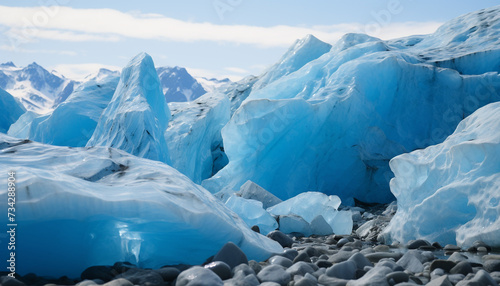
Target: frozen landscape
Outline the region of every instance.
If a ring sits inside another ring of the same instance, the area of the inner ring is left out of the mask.
[[[1,210],[15,209],[15,218],[0,237],[1,257],[13,257],[7,246],[12,226],[16,228],[15,275],[8,265],[0,270],[0,285],[261,285],[265,286],[288,285],[498,285],[500,278],[500,6],[465,14],[442,25],[435,33],[385,40],[358,33],[346,34],[334,43],[325,43],[311,34],[296,41],[280,59],[259,76],[248,76],[237,82],[194,77],[183,67],[156,67],[152,55],[138,52],[121,71],[101,70],[77,82],[35,64],[19,68],[11,62],[0,65],[0,165],[4,182],[15,181],[15,193],[7,188],[0,189]]]

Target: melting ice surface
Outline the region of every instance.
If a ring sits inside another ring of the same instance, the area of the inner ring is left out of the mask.
[[[494,7],[462,16],[444,25],[432,35],[410,37],[387,41],[359,34],[348,34],[332,46],[329,51],[305,63],[296,58],[317,50],[318,41],[309,40],[286,53],[279,64],[274,66],[267,73],[272,80],[263,85],[259,85],[259,78],[247,80],[240,93],[235,92],[234,102],[243,101],[221,133],[229,164],[213,177],[204,181],[202,185],[213,193],[227,189],[236,190],[248,180],[255,182],[281,199],[287,199],[305,191],[316,191],[339,196],[345,204],[353,204],[353,197],[366,202],[391,202],[394,198],[389,189],[389,181],[393,176],[388,163],[395,156],[442,142],[456,127],[462,119],[486,104],[500,100],[500,64],[498,60],[500,53],[500,7]],[[287,61],[301,62],[297,69],[288,69]],[[281,66],[287,70],[280,73]]]
[[[171,167],[160,162],[139,158],[116,149],[103,147],[77,148],[60,147],[16,139],[0,133],[0,169],[16,171],[17,182],[16,220],[18,224],[16,244],[22,246],[17,249],[16,257],[20,274],[31,272],[42,275],[78,277],[85,268],[95,265],[109,265],[119,261],[128,261],[142,267],[158,268],[164,265],[184,264],[200,264],[213,255],[228,241],[234,242],[245,252],[249,259],[264,260],[274,253],[283,252],[278,243],[252,231],[239,217],[228,209],[208,192]],[[7,188],[0,189],[0,199],[7,202]],[[0,255],[7,258],[7,248],[1,248]],[[6,246],[6,237],[2,235],[0,243]],[[7,181],[7,172],[1,177]],[[2,203],[2,210],[7,211]]]
[[[416,238],[439,242],[443,244],[457,244],[465,248],[471,246],[474,241],[480,240],[491,246],[500,247],[500,103],[492,103],[478,110],[460,123],[454,133],[446,139],[443,143],[396,157],[389,163],[396,177],[391,181],[391,190],[397,199],[398,209],[385,232],[393,239],[403,242]]]

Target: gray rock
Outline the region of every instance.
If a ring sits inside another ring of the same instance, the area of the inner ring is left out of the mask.
[[[353,261],[348,261],[350,260],[346,261],[335,264],[331,267],[326,270],[326,275],[330,277],[332,277],[349,280],[351,279],[355,279],[356,277],[356,271],[358,268],[355,262]]]
[[[25,286],[25,284],[24,283],[20,281],[15,278],[8,276],[4,276],[0,277],[0,285],[7,286]]]
[[[267,237],[278,242],[282,247],[292,247],[293,243],[293,239],[292,239],[285,234],[278,230],[275,230],[266,235],[268,236]]]
[[[189,285],[206,286],[223,286],[223,282],[219,276],[212,271],[203,267],[195,266],[191,268],[180,273],[176,281],[175,286],[185,286]]]
[[[451,269],[456,266],[456,263],[452,261],[439,259],[437,259],[433,261],[432,262],[430,265],[430,270],[431,272],[438,268],[442,269],[446,272],[450,272]]]
[[[255,274],[250,274],[245,276],[241,270],[237,272],[237,274],[231,279],[225,280],[224,282],[224,286],[256,286],[260,285],[260,283],[258,279]]]
[[[429,246],[431,245],[428,241],[419,239],[419,240],[410,241],[407,246],[408,249],[417,249],[422,246]]]
[[[280,284],[273,282],[265,282],[261,284],[259,285],[261,286],[280,286]]]
[[[100,285],[97,283],[93,280],[85,280],[83,281],[82,281],[76,284],[76,286],[85,286]]]
[[[483,264],[483,268],[487,271],[491,273],[491,272],[500,271],[500,260],[486,260]]]
[[[459,262],[468,260],[467,256],[464,255],[460,253],[456,252],[455,252],[446,260],[452,261],[456,263],[460,263]]]
[[[271,264],[274,264],[283,266],[283,267],[287,268],[293,265],[293,261],[289,259],[282,256],[277,255],[270,258],[268,262]]]
[[[172,281],[176,279],[180,273],[180,270],[176,268],[172,267],[163,267],[163,268],[152,270],[159,274],[163,279],[165,281]]]
[[[472,279],[468,280],[463,280],[457,283],[456,286],[478,286],[489,285],[496,286],[498,285],[496,281],[485,271],[481,269],[476,274]]]
[[[386,275],[386,279],[389,281],[392,279],[394,282],[396,284],[409,281],[409,275],[406,273],[402,271],[396,271],[398,272],[393,272]]]
[[[378,245],[373,248],[373,250],[376,252],[390,252],[390,247],[386,245]]]
[[[426,286],[453,286],[453,285],[448,278],[448,276],[446,275],[444,275],[429,282]]]
[[[388,267],[394,271],[404,271],[405,269],[401,266],[397,264],[394,260],[388,259],[383,259],[377,263],[377,266],[383,266]]]
[[[362,254],[358,252],[356,253],[354,253],[348,260],[348,261],[352,261],[356,263],[358,269],[364,269],[365,266],[368,266],[373,267],[374,265]]]
[[[332,266],[334,264],[326,260],[319,260],[314,263],[320,268],[327,268]]]
[[[285,271],[290,274],[291,277],[294,277],[296,275],[304,276],[308,273],[314,273],[315,271],[308,263],[300,261],[294,264]]]
[[[453,285],[455,285],[459,282],[463,280],[464,280],[465,276],[462,274],[451,274],[453,275],[448,275],[448,278]]]
[[[332,256],[327,260],[333,263],[337,263],[341,262],[346,261],[353,255],[353,252],[349,251],[344,251],[342,250]]]
[[[376,253],[366,254],[365,257],[370,261],[374,263],[375,263],[385,258],[391,258],[397,261],[398,260],[404,255],[400,253],[394,253],[390,252],[388,253],[378,252]]]
[[[450,270],[450,274],[461,274],[466,275],[470,273],[473,273],[473,271],[472,267],[469,262],[465,261],[461,261],[463,262],[460,262],[454,267]]]
[[[231,269],[243,263],[248,264],[248,260],[247,257],[243,251],[237,246],[233,243],[229,242],[224,245],[214,257],[212,261],[221,261],[226,263]]]
[[[279,254],[279,255],[287,258],[293,261],[294,258],[298,256],[299,253],[298,252],[296,249],[285,249],[283,253]]]
[[[239,272],[242,272],[244,275],[245,276],[252,274],[256,274],[253,268],[247,264],[240,264],[232,269],[232,271],[233,275]]]
[[[421,255],[415,250],[411,250],[407,252],[397,261],[397,264],[403,267],[404,269],[413,273],[418,273],[423,271],[424,267],[421,261]]]
[[[331,227],[326,221],[322,215],[318,215],[312,220],[310,224],[311,232],[312,234],[321,235],[328,235],[333,233],[333,231]]]
[[[343,286],[347,285],[348,281],[348,280],[332,277],[325,275],[321,275],[318,279],[318,283],[322,285],[335,286]]]
[[[131,286],[135,285],[126,279],[122,278],[118,278],[118,279],[113,280],[105,284],[102,285],[104,286]]]
[[[203,267],[212,271],[216,274],[223,280],[229,279],[232,277],[232,273],[231,269],[227,263],[220,261],[214,261],[210,263]]]
[[[316,286],[317,284],[317,279],[313,276],[312,275],[310,276],[301,278],[296,281],[295,282],[294,286]],[[308,278],[311,277],[315,279]]]
[[[118,273],[110,266],[91,266],[83,271],[81,274],[81,279],[84,280],[90,280],[99,279],[105,281],[105,282],[113,280],[114,278]]]
[[[364,276],[357,280],[350,280],[347,284],[347,286],[389,286],[389,284],[385,276],[393,271],[389,268],[384,266],[376,266],[366,273]]]
[[[116,278],[123,278],[129,281],[134,284],[141,285],[158,286],[162,286],[164,281],[160,274],[152,270],[147,270],[135,268],[132,268],[124,273],[117,275]]]
[[[311,260],[309,256],[306,251],[301,251],[297,257],[293,260],[293,263],[298,263],[296,262],[302,261],[306,262],[311,263]]]
[[[269,265],[261,270],[258,274],[257,276],[261,282],[274,282],[279,284],[283,286],[287,285],[291,280],[291,277],[289,273],[287,273],[283,267],[278,265]]]
[[[348,238],[344,238],[340,239],[337,243],[337,247],[341,248],[343,246],[347,243],[350,242]]]
[[[248,263],[249,266],[254,270],[255,274],[257,274],[261,271],[262,267],[258,262],[254,260],[250,260]]]
[[[455,245],[451,244],[447,244],[443,249],[446,251],[460,251],[461,249],[461,248]]]

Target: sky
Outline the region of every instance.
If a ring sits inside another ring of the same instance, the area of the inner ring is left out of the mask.
[[[117,0],[34,0],[12,1],[0,0],[0,62],[12,61],[18,66],[25,66],[35,61],[49,70],[54,70],[69,78],[80,79],[102,67],[119,71],[137,53],[146,52],[152,56],[156,66],[184,66],[192,75],[238,80],[250,74],[257,75],[276,62],[296,40],[310,34],[328,43],[333,43],[343,35],[350,32],[363,33],[383,39],[390,39],[411,35],[432,33],[444,22],[460,15],[500,4],[495,0],[459,0],[453,1],[431,0],[312,0],[307,1],[291,0],[156,0],[129,1]]]

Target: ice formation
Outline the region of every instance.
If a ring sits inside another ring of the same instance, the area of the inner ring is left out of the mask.
[[[214,93],[209,93],[191,102],[183,103],[169,103],[172,114],[172,118],[169,123],[165,136],[170,154],[171,161],[171,165],[187,176],[196,183],[200,184],[203,180],[209,178],[227,164],[227,158],[224,153],[221,135],[221,130],[229,120],[230,114],[230,105],[229,100],[224,94]]]
[[[351,211],[338,211],[341,201],[338,196],[332,195],[328,196],[322,193],[316,192],[305,192],[267,209],[268,212],[276,216],[288,216],[286,224],[286,232],[300,232],[306,229],[303,223],[300,223],[300,219],[295,218],[292,216],[299,216],[306,222],[313,225],[323,233],[324,228],[318,226],[323,225],[319,216],[322,216],[323,220],[330,226],[332,231],[336,234],[351,234],[353,224]],[[302,233],[306,235],[311,234],[319,234],[321,233]],[[280,230],[282,230],[282,223],[280,218]]]
[[[472,245],[474,241],[480,240],[491,246],[500,247],[500,103],[492,103],[478,110],[460,123],[454,133],[446,139],[443,143],[396,157],[390,161],[391,168],[395,174],[395,178],[391,180],[391,190],[397,199],[398,209],[385,232],[393,239],[403,242],[416,238],[439,242],[444,245],[449,243],[467,247]]]
[[[237,194],[243,198],[256,200],[262,202],[264,208],[266,209],[275,205],[282,202],[282,201],[271,193],[264,189],[258,185],[251,181],[247,181],[246,183],[242,185],[238,193]]]
[[[494,7],[462,16],[444,25],[432,35],[410,37],[387,41],[359,34],[349,34],[333,45],[330,51],[310,61],[295,71],[285,74],[261,88],[257,88],[259,77],[250,82],[241,94],[235,93],[235,97],[244,100],[222,132],[225,151],[230,163],[212,178],[204,181],[202,185],[213,193],[226,189],[237,190],[249,179],[282,199],[287,199],[307,190],[338,195],[345,204],[353,204],[353,197],[366,202],[388,202],[394,199],[389,188],[389,181],[393,176],[388,163],[395,156],[442,142],[456,127],[462,119],[486,104],[500,100],[500,67],[498,47],[500,43],[500,8]],[[305,51],[298,54],[307,54],[308,46],[304,46]]]
[[[239,217],[228,209],[208,192],[171,167],[160,162],[138,158],[120,150],[105,147],[79,148],[58,147],[14,138],[0,133],[0,168],[6,172],[1,177],[7,182],[7,170],[16,171],[16,222],[19,226],[16,233],[16,244],[22,246],[16,249],[17,268],[21,275],[33,272],[39,275],[78,277],[86,267],[98,265],[111,265],[118,261],[127,261],[142,267],[158,268],[164,265],[187,264],[200,264],[213,255],[228,241],[235,243],[245,252],[249,259],[261,260],[266,259],[273,253],[284,251],[278,243],[252,231]],[[7,202],[7,188],[1,188],[0,199]],[[7,257],[7,247],[0,249],[1,257]],[[7,236],[0,236],[0,243],[6,245]]]
[[[15,98],[7,92],[0,88],[0,132],[6,133],[12,124],[16,122],[21,115],[26,111],[19,102],[17,102]]]
[[[256,225],[259,227],[261,233],[265,235],[272,231],[276,230],[278,228],[278,224],[276,220],[263,208],[262,202],[254,200],[248,199],[243,198],[232,194],[226,202],[225,205],[234,212],[245,221],[249,227]]]
[[[51,113],[44,115],[37,115],[31,112],[22,116],[19,121],[11,127],[8,134],[20,138],[24,138],[44,143],[61,146],[80,147],[85,146],[93,134],[99,119],[103,111],[107,106],[114,94],[119,78],[116,74],[112,73],[106,76],[101,72],[94,79],[90,79],[77,87],[73,93],[62,103],[55,108]]]
[[[151,57],[145,53],[141,53],[131,60],[121,73],[120,81],[111,101],[103,112],[92,136],[86,146],[107,146],[123,150],[137,156],[167,163],[170,162],[168,150],[164,135],[170,116],[170,111],[161,90],[159,79]]]

